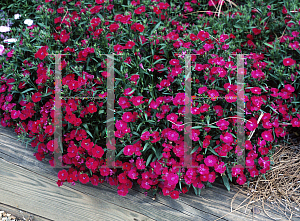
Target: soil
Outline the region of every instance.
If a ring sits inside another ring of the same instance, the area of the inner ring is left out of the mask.
[[[31,217],[27,218],[24,217],[24,216],[21,218],[19,218],[15,216],[4,211],[0,211],[0,221],[33,221],[33,219]]]

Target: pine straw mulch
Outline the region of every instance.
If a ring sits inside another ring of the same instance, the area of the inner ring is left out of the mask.
[[[232,204],[238,194],[246,195],[246,199],[240,204],[236,210],[243,207],[245,208],[254,203],[253,211],[256,208],[261,207],[263,212],[272,220],[280,220],[284,217],[289,220],[292,220],[297,217],[300,218],[300,142],[298,138],[292,140],[288,139],[289,144],[282,144],[275,154],[273,156],[274,163],[269,172],[265,175],[265,179],[260,176],[254,181],[250,182],[249,187],[246,185],[239,189],[239,190],[232,199],[231,204]],[[277,211],[281,216],[274,215],[274,213],[270,214],[270,210]]]

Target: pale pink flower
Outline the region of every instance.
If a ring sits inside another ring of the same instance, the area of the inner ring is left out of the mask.
[[[8,43],[8,44],[17,42],[17,39],[13,38],[9,38],[11,39],[6,39],[2,42],[7,43]]]
[[[5,49],[3,45],[0,45],[0,55],[2,55]]]
[[[10,31],[10,27],[8,26],[0,26],[0,32],[9,32]]]

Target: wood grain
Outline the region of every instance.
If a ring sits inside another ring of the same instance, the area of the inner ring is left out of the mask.
[[[60,187],[56,185],[58,169],[50,167],[49,163],[37,161],[33,155],[33,148],[29,146],[26,148],[18,139],[12,128],[4,128],[0,126],[0,166],[0,175],[3,176],[5,181],[0,180],[0,202],[13,207],[21,205],[24,210],[37,215],[46,219],[59,220],[151,220],[237,220],[249,221],[252,220],[270,220],[264,213],[254,214],[250,212],[251,206],[246,210],[246,215],[244,207],[230,214],[231,200],[236,191],[229,192],[223,187],[219,185],[202,190],[200,198],[192,193],[181,194],[179,199],[176,200],[160,195],[154,200],[149,196],[145,196],[136,184],[125,197],[117,195],[117,188],[105,183],[95,187],[90,184],[86,185],[78,183],[74,186],[67,183]],[[246,197],[238,194],[237,200],[234,201],[233,208],[236,208]],[[7,185],[7,180],[13,180],[14,185]],[[58,214],[62,214],[65,219],[57,218]],[[24,204],[21,199],[26,199]],[[283,216],[280,220],[285,220]]]
[[[149,214],[153,219],[160,220],[167,220],[179,218],[183,220],[192,220],[193,214],[186,212],[182,212],[167,205],[165,205],[155,202],[151,199],[146,197],[142,194],[134,190],[130,190],[127,196],[123,197],[118,195],[115,187],[112,187],[106,184],[96,187],[89,185],[82,185],[79,183],[72,187],[69,183],[64,185],[72,189],[80,192],[90,196],[107,200],[116,204],[132,210],[138,212],[145,214]],[[2,137],[0,134],[0,157],[4,158],[15,164],[17,166],[24,168],[28,171],[32,171],[42,177],[45,178],[51,179],[56,186],[57,175],[57,171],[53,170],[48,166],[44,166],[48,163],[38,161],[32,156],[32,152],[30,150],[23,147],[16,141],[6,137]],[[198,213],[198,217],[202,217],[202,220],[209,220],[206,214],[201,215],[199,211],[190,207]],[[20,150],[20,153],[17,152]]]
[[[116,205],[111,202],[98,198],[89,196],[66,186],[58,187],[54,181],[46,178],[45,178],[27,170],[19,167],[8,162],[3,159],[0,159],[0,173],[1,177],[0,184],[0,189],[1,201],[5,200],[5,204],[27,211],[34,214],[38,214],[44,218],[52,220],[121,220],[153,220],[146,216]]]
[[[245,214],[243,210],[239,210],[232,213],[230,213],[230,206],[231,198],[227,197],[223,195],[219,195],[214,192],[209,188],[201,190],[201,196],[197,196],[192,192],[188,192],[190,193],[180,195],[180,197],[175,203],[170,197],[158,196],[156,200],[159,202],[172,205],[174,208],[178,208],[183,205],[192,207],[197,210],[207,213],[207,216],[210,216],[211,220],[215,220],[221,217],[226,216],[220,220],[239,220],[242,216],[244,221],[250,221],[254,217]],[[266,220],[265,217],[260,217],[256,220]],[[135,187],[136,189],[140,189],[139,187]],[[251,210],[246,210],[249,212]]]

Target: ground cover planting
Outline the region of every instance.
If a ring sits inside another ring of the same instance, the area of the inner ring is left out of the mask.
[[[51,166],[57,166],[54,156],[55,152],[62,151],[61,163],[69,167],[58,172],[58,184],[82,182],[97,185],[105,182],[118,187],[118,194],[125,196],[135,182],[148,193],[168,195],[174,199],[191,190],[198,194],[204,188],[215,182],[222,182],[229,190],[229,183],[246,184],[258,176],[264,176],[272,167],[272,157],[280,141],[284,140],[288,133],[299,130],[300,124],[299,100],[300,86],[299,40],[300,34],[300,1],[268,1],[242,2],[226,0],[158,1],[94,0],[80,1],[28,0],[16,1],[3,3],[0,21],[0,122],[3,127],[14,127],[16,133],[32,147],[37,160],[48,160]],[[107,55],[114,55],[114,124],[115,148],[107,144],[107,80],[110,76]],[[55,54],[62,54],[59,67],[61,74],[61,97],[61,101],[62,129],[62,146],[56,149],[54,134],[57,123],[55,119]],[[239,147],[237,136],[239,120],[237,109],[237,99],[243,100],[245,142]],[[190,55],[191,71],[191,100],[187,99],[185,92],[186,55]],[[185,142],[184,137],[188,132],[192,141],[191,154],[192,167],[184,168]],[[110,148],[115,150],[115,168],[107,168],[106,154]],[[192,127],[185,127],[185,107],[187,103],[191,104]],[[238,82],[239,75],[243,78],[244,96],[239,96],[240,86]],[[243,68],[238,68],[237,56],[244,55]],[[238,161],[245,149],[245,166]]]

